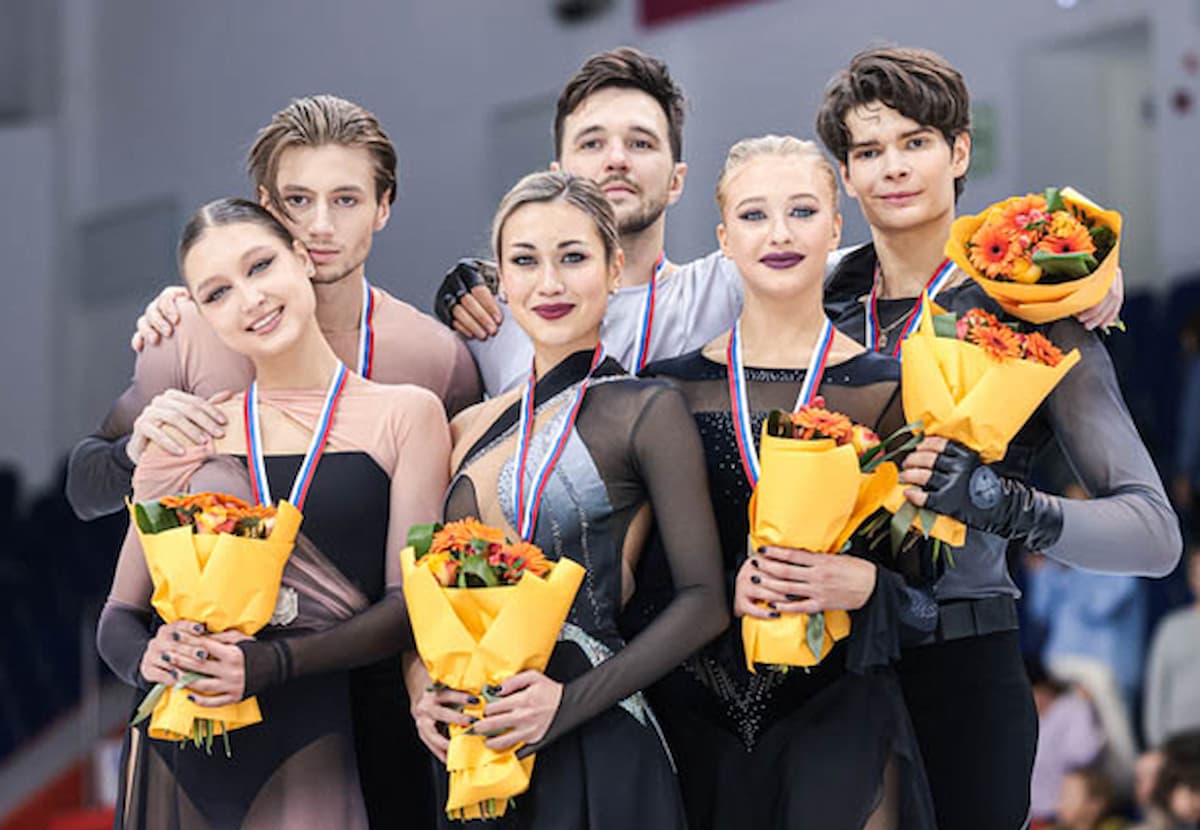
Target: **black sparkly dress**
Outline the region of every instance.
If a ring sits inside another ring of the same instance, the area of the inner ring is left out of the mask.
[[[589,384],[577,418],[547,484],[532,541],[553,561],[567,556],[585,567],[585,575],[545,673],[563,684],[563,697],[546,737],[538,744],[530,789],[519,796],[502,819],[468,825],[553,830],[628,830],[686,827],[672,762],[657,722],[641,691],[721,631],[727,622],[716,527],[709,510],[703,451],[682,396],[667,383],[631,379],[614,360],[601,363]],[[459,435],[455,456],[465,447],[447,498],[446,520],[475,516],[516,538],[512,488],[519,401],[509,393],[463,415],[472,422]],[[673,586],[657,619],[630,639],[618,630],[626,556],[643,546],[647,531],[641,518],[648,507],[654,514]],[[529,476],[540,465],[563,426],[575,394],[590,365],[591,354],[580,352],[567,358],[539,379],[534,393],[535,423],[528,456]],[[445,768],[437,780],[445,796]]]
[[[778,828],[845,830],[862,827],[879,807],[902,828],[933,828],[932,809],[916,743],[890,662],[898,657],[905,626],[927,630],[933,608],[926,594],[908,588],[900,574],[880,567],[875,590],[864,608],[852,613],[852,632],[813,670],[747,672],[736,621],[717,641],[691,657],[650,691],[675,756],[691,829]],[[695,352],[647,367],[649,376],[671,379],[682,391],[701,433],[721,537],[725,574],[730,591],[746,555],[751,485],[745,477],[736,442],[725,367]],[[886,435],[900,426],[897,364],[888,358],[865,354],[827,368],[818,392],[829,407]],[[793,409],[805,370],[746,368],[746,382],[756,442],[766,415],[773,408]],[[654,617],[669,582],[652,547],[638,570],[638,589],[623,623],[632,630]]]

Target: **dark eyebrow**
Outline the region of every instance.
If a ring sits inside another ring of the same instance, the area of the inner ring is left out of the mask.
[[[585,243],[581,240],[573,239],[568,239],[570,240],[565,240],[559,243],[557,247],[560,249],[572,246],[573,245],[581,245]]]
[[[602,125],[594,124],[580,130],[574,135],[573,140],[578,141],[592,134],[604,132],[605,129]],[[643,134],[655,140],[661,140],[659,135],[652,128],[640,125],[634,125],[629,129],[634,132]]]
[[[934,128],[930,127],[919,127],[902,133],[899,137],[905,139],[919,135],[934,132]],[[850,149],[854,149],[881,144],[880,140],[872,140],[861,142],[851,142]]]
[[[331,192],[338,193],[342,192],[365,193],[365,188],[355,184],[345,184],[333,188]],[[280,190],[286,192],[294,192],[306,194],[311,194],[315,192],[311,189],[297,184],[285,184]]]
[[[214,276],[207,278],[198,285],[195,290],[195,295],[198,296],[205,293],[205,289],[210,283],[224,279],[221,275],[214,275]]]
[[[265,254],[273,254],[274,250],[270,246],[264,245],[257,245],[244,252],[239,258],[239,262],[245,267],[253,263],[252,262]]]

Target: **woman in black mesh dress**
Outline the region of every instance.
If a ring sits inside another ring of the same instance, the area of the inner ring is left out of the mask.
[[[932,619],[929,599],[863,550],[836,556],[778,549],[747,550],[753,465],[743,458],[734,434],[739,419],[747,420],[755,440],[770,409],[794,410],[805,395],[824,397],[826,406],[886,435],[902,425],[896,361],[870,352],[832,329],[821,304],[825,256],[837,246],[841,227],[835,174],[813,144],[788,137],[769,136],[738,142],[730,152],[716,192],[722,218],[717,237],[744,277],[745,304],[735,330],[698,351],[648,367],[647,374],[672,380],[683,392],[703,440],[735,615],[773,616],[838,608],[851,611],[852,632],[814,669],[747,671],[738,626],[686,661],[651,693],[676,759],[691,828],[932,828],[932,809],[918,751],[890,663],[898,656],[903,634],[925,630]],[[652,552],[641,572],[651,584],[638,585],[650,601],[633,610],[645,620],[655,614],[663,578]],[[747,405],[743,411],[731,392],[730,374],[744,379]]]
[[[611,205],[592,183],[566,174],[542,173],[526,177],[502,201],[492,228],[501,284],[515,319],[532,340],[536,356],[525,386],[464,412],[454,422],[453,474],[445,511],[448,520],[471,516],[538,544],[552,560],[569,556],[587,570],[546,672],[523,672],[507,680],[474,728],[497,750],[524,743],[521,753],[537,751],[531,786],[495,825],[525,828],[683,828],[685,822],[669,754],[641,692],[726,627],[730,616],[722,585],[717,531],[710,509],[702,446],[682,395],[666,383],[632,379],[599,345],[607,294],[615,289],[622,262]],[[675,590],[658,617],[627,643],[617,630],[617,619],[631,590],[630,576],[648,535],[653,515]],[[424,692],[419,668],[409,676],[419,734],[443,761],[447,743],[437,730],[437,722],[469,723],[450,707],[466,702],[466,695],[451,691]],[[444,792],[445,771],[437,779]]]

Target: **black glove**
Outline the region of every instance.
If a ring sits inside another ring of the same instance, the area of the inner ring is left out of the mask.
[[[497,290],[495,264],[476,258],[465,258],[459,260],[445,276],[435,296],[434,309],[437,318],[447,326],[452,326],[454,322],[453,312],[463,298],[476,286],[485,285],[494,294]]]
[[[928,495],[925,506],[930,510],[953,517],[976,529],[1011,539],[1021,539],[1029,549],[1041,551],[1054,544],[1061,536],[1063,519],[1061,506],[1055,497],[1041,492],[1016,479],[999,476],[987,465],[983,464],[978,454],[959,443],[950,441],[935,461],[929,480],[923,488]]]

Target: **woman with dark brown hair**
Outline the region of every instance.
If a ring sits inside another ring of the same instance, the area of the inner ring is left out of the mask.
[[[396,556],[409,525],[436,519],[448,472],[449,435],[441,403],[431,392],[414,386],[380,386],[353,373],[336,357],[317,324],[309,254],[272,215],[253,203],[228,199],[206,204],[187,222],[179,248],[180,268],[201,314],[227,347],[253,362],[255,383],[220,407],[235,429],[174,456],[153,443],[145,449],[133,479],[135,500],[151,499],[183,491],[218,491],[271,504],[271,492],[294,503],[305,513],[301,535],[284,570],[275,617],[255,638],[207,632],[198,622],[185,620],[156,626],[150,600],[153,588],[137,534],[131,529],[122,548],[111,593],[101,615],[97,638],[100,653],[119,678],[141,689],[177,681],[185,671],[205,675],[187,686],[197,705],[218,706],[256,695],[264,720],[231,733],[232,757],[147,737],[144,725],[130,729],[124,756],[117,825],[126,828],[366,828],[368,824],[356,761],[350,670],[396,656],[411,642]],[[260,489],[252,493],[248,466],[259,470]],[[420,779],[395,786],[424,787]]]

